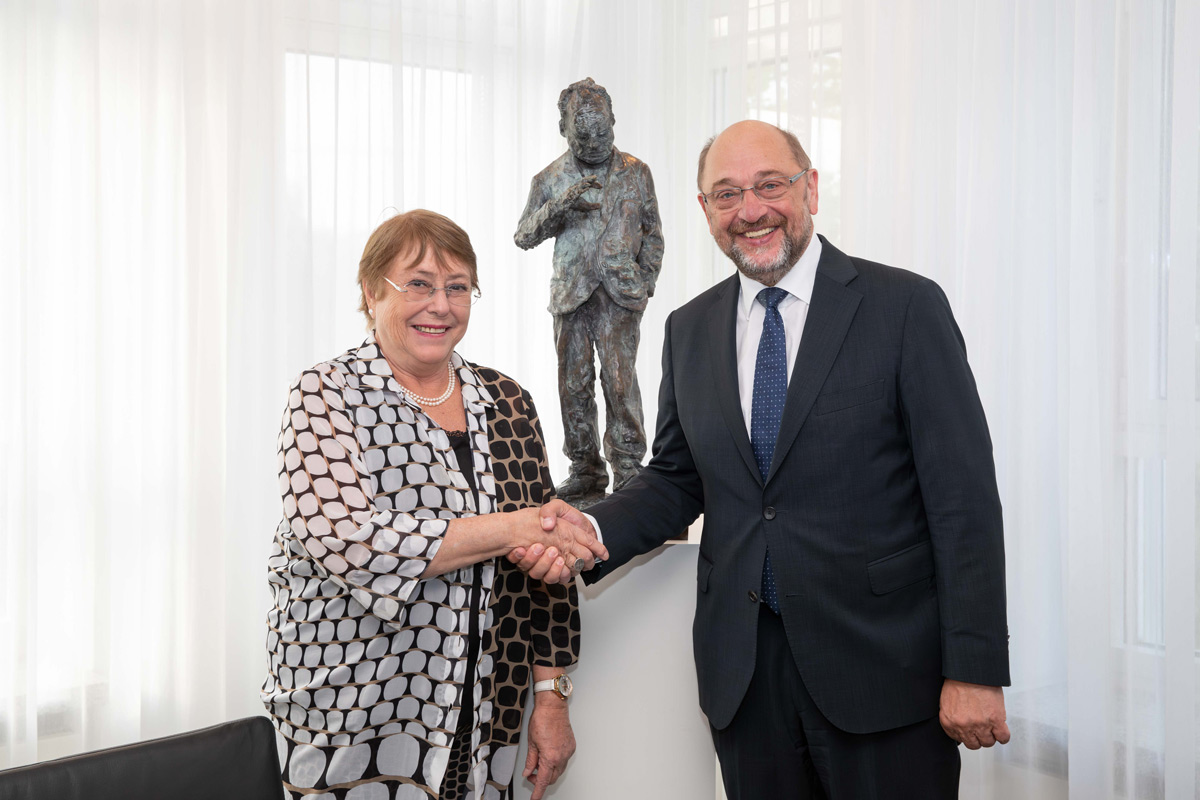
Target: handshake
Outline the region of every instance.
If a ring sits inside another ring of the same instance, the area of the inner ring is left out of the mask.
[[[570,582],[579,573],[593,568],[598,562],[608,558],[608,551],[598,539],[590,520],[576,508],[556,499],[539,508],[530,508],[514,513],[514,525],[511,530],[510,548],[506,554],[506,558],[531,577],[550,584]]]

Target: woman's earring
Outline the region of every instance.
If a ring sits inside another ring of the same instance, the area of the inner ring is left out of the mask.
[[[375,311],[372,307],[369,310],[369,314],[373,319],[375,316]]]

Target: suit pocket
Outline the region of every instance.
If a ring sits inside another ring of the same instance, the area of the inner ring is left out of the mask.
[[[867,572],[872,592],[877,595],[882,595],[934,576],[934,566],[931,542],[927,540],[892,554],[868,563]]]
[[[846,390],[824,394],[817,398],[813,413],[818,416],[827,414],[876,401],[884,397],[885,391],[885,379],[880,379],[870,383]]]
[[[707,558],[703,552],[698,551],[698,565],[697,578],[699,591],[707,593],[710,575],[713,568],[712,562]]]

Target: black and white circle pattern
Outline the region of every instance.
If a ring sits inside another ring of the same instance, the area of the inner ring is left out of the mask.
[[[470,569],[422,580],[420,576],[439,548],[449,518],[491,511],[496,503],[485,414],[493,401],[472,370],[454,356],[463,391],[475,464],[459,465],[445,433],[405,399],[372,339],[362,346],[302,374],[292,389],[279,441],[280,483],[284,512],[269,564],[275,604],[269,615],[270,672],[262,694],[286,743],[284,779],[290,791],[307,796],[364,800],[435,797],[446,767],[451,736],[457,724],[470,613],[479,613],[481,630],[491,629],[494,564],[485,565],[480,608],[468,608]],[[478,724],[472,738],[475,765],[491,762],[492,780],[506,786],[514,768],[515,746],[511,755],[487,752]],[[493,657],[482,656],[473,690],[476,720],[489,720],[492,710],[480,684],[494,671]],[[481,507],[477,508],[459,466],[475,470]],[[501,795],[489,784],[480,796]],[[476,784],[487,781],[486,766]]]

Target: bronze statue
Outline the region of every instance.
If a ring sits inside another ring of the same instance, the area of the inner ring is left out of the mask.
[[[661,268],[663,240],[652,176],[646,164],[612,146],[614,117],[608,92],[589,78],[569,85],[559,96],[560,133],[567,138],[569,150],[533,178],[528,201],[513,239],[526,251],[555,236],[549,312],[553,315],[559,367],[559,390],[565,436],[564,453],[571,461],[570,476],[556,488],[560,497],[576,505],[601,499],[609,482],[599,447],[593,350],[599,358],[601,383],[607,408],[603,451],[612,469],[614,491],[636,475],[647,447],[636,367],[641,318]]]

